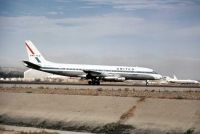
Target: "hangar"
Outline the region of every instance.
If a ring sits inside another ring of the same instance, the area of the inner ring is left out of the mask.
[[[76,78],[72,78],[65,76],[58,75],[44,72],[33,69],[28,69],[28,70],[24,72],[24,80],[27,81],[39,80],[44,81],[50,81],[65,82],[77,82],[80,80]]]

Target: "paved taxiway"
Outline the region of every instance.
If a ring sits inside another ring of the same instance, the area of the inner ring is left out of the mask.
[[[150,91],[193,91],[200,92],[200,87],[186,86],[188,87],[168,86],[143,86],[123,85],[116,85],[112,84],[108,85],[109,84],[104,84],[96,86],[96,85],[78,84],[47,84],[25,83],[0,83],[0,87],[4,87],[7,88],[11,87],[28,88],[41,88],[58,89],[94,89],[98,90],[99,89],[116,90],[133,90],[138,91],[136,90],[143,91],[147,90]]]

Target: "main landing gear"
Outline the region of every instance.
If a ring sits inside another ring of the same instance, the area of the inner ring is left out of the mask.
[[[100,85],[100,82],[101,78],[100,77],[96,77],[89,74],[85,77],[89,80],[90,79],[92,81],[88,81],[88,84],[91,85]]]
[[[98,80],[91,80],[93,81],[88,81],[88,84],[91,85],[100,85],[100,81]]]

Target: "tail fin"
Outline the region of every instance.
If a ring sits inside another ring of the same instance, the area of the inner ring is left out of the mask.
[[[36,64],[42,64],[46,63],[46,61],[44,57],[42,55],[30,40],[26,40],[28,41],[25,41],[25,44],[28,56],[30,62]]]
[[[177,80],[177,78],[174,74],[174,79]]]

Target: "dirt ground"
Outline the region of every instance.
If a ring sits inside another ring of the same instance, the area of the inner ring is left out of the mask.
[[[200,133],[200,109],[199,92],[185,92],[181,93],[173,92],[171,97],[171,92],[149,92],[145,91],[141,92],[133,91],[120,91],[116,92],[111,90],[110,92],[101,89],[93,91],[85,89],[84,90],[62,89],[51,90],[47,89],[17,89],[12,88],[10,89],[0,89],[0,124],[14,125],[43,128],[83,132],[100,133],[108,133],[119,134],[124,133],[141,134],[145,133],[152,134],[160,134],[164,133],[175,134],[183,134],[188,132],[196,133]],[[163,97],[163,93],[169,95]],[[175,98],[173,95],[176,93]]]
[[[103,96],[108,96],[127,97],[139,97],[152,98],[171,99],[183,99],[196,100],[200,100],[200,88],[199,91],[156,91],[152,89],[153,90],[136,90],[132,89],[116,90],[109,90],[101,88],[93,89],[72,89],[68,88],[62,89],[56,88],[58,89],[46,88],[42,87],[36,88],[28,88],[14,87],[8,88],[4,87],[0,87],[0,92],[15,93],[24,93],[43,94],[53,94],[72,95],[80,95]]]
[[[27,127],[14,126],[4,125],[0,125],[0,134],[92,134],[90,133],[85,133],[77,132],[67,131],[63,131],[48,129],[39,128]]]

